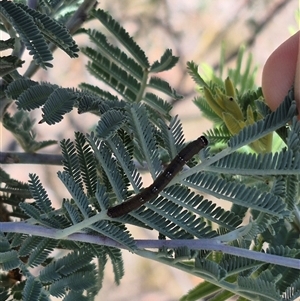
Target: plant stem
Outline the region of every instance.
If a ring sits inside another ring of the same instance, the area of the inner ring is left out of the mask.
[[[61,166],[62,164],[63,157],[61,155],[45,154],[32,153],[16,152],[0,152],[0,164],[31,164],[52,165],[57,165]]]
[[[174,240],[135,240],[136,248],[135,253],[139,255],[140,251],[146,248],[155,249],[164,247],[171,248],[176,248],[185,246],[194,250],[202,250],[219,251],[224,253],[256,260],[267,263],[283,266],[300,270],[300,261],[299,259],[284,257],[276,255],[239,248],[228,245],[216,239],[176,239]],[[19,233],[56,239],[62,230],[60,229],[53,229],[42,226],[29,224],[25,222],[0,222],[0,228],[1,232],[8,233]],[[79,241],[123,249],[126,249],[126,247],[107,237],[91,235],[83,233],[74,233],[62,238],[66,240]]]

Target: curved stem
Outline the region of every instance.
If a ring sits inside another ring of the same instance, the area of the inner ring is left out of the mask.
[[[137,249],[133,251],[138,255],[143,256],[143,250],[147,248],[153,249],[164,248],[162,247],[170,248],[187,247],[194,250],[202,250],[219,251],[224,253],[256,260],[267,263],[283,266],[300,270],[300,259],[291,258],[265,253],[230,246],[216,239],[186,239],[164,240],[135,240]],[[62,239],[90,243],[123,249],[127,248],[119,243],[107,237],[91,235],[83,233],[74,233],[61,238],[61,229],[53,229],[42,226],[29,224],[25,222],[0,222],[0,231],[7,233],[19,233],[57,239]]]

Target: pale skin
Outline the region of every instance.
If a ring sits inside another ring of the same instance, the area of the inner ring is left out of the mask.
[[[300,113],[300,31],[299,31],[280,45],[270,56],[266,62],[263,70],[262,79],[262,88],[265,99],[270,108],[274,111],[280,104],[290,89],[294,84],[294,94],[298,110]]]

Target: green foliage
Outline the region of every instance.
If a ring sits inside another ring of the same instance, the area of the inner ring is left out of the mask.
[[[1,67],[0,72],[0,76],[5,76],[5,75],[10,73],[16,69],[17,68],[22,67],[24,61],[21,61],[18,57],[11,55],[10,56],[6,56],[0,57],[0,65]]]
[[[20,110],[12,116],[7,112],[3,117],[3,121],[4,127],[8,130],[13,134],[15,138],[25,151],[30,153],[35,152],[43,148],[58,143],[54,140],[40,141],[35,140],[36,135],[33,129],[34,124],[34,120],[30,119],[29,115],[25,111]]]
[[[208,132],[207,135],[211,135],[214,143],[224,143],[224,138],[233,136],[239,133],[249,125],[256,127],[255,122],[259,122],[266,114],[262,111],[266,108],[261,105],[262,101],[262,94],[261,89],[254,90],[254,76],[256,72],[252,71],[250,76],[249,74],[251,67],[251,54],[248,58],[245,71],[241,73],[241,66],[244,48],[240,48],[236,69],[228,70],[228,76],[223,83],[221,78],[213,75],[208,84],[198,73],[198,66],[193,62],[188,62],[188,71],[198,85],[200,96],[196,97],[194,101],[197,106],[202,110],[204,114],[215,123],[216,127]],[[272,148],[273,134],[264,135],[259,139],[248,145],[256,152],[270,152]],[[220,133],[225,134],[225,137],[219,136]]]
[[[27,152],[35,152],[53,141],[36,142],[33,130],[34,123],[26,113],[41,107],[42,115],[41,121],[51,125],[60,122],[65,114],[76,108],[80,118],[82,113],[92,113],[99,117],[98,123],[90,133],[75,132],[74,142],[67,137],[60,142],[63,171],[58,171],[58,177],[68,191],[59,208],[54,205],[38,176],[30,172],[28,185],[12,179],[0,169],[1,211],[6,223],[16,216],[23,221],[12,223],[15,228],[0,232],[0,255],[1,279],[5,290],[0,291],[1,300],[50,300],[51,296],[66,300],[94,300],[101,287],[107,262],[111,261],[116,284],[120,283],[124,273],[121,249],[126,249],[136,254],[182,270],[206,280],[180,300],[194,300],[211,296],[211,300],[222,300],[234,296],[244,300],[296,300],[300,294],[300,268],[285,264],[284,259],[299,259],[299,189],[300,153],[299,142],[300,124],[296,116],[296,108],[292,90],[274,113],[264,104],[261,90],[254,87],[250,55],[242,73],[243,48],[239,54],[236,68],[227,72],[230,78],[223,81],[222,76],[212,76],[209,81],[200,76],[195,63],[188,63],[188,70],[203,94],[195,101],[200,109],[216,123],[216,127],[206,133],[210,145],[184,167],[158,196],[137,209],[117,218],[107,216],[107,208],[120,204],[144,189],[138,165],[146,167],[154,181],[163,170],[163,164],[174,158],[185,145],[184,135],[179,118],[170,116],[172,106],[162,97],[181,98],[166,81],[158,77],[160,72],[171,69],[178,61],[169,48],[151,65],[146,54],[119,23],[102,9],[91,11],[91,16],[109,30],[118,43],[118,47],[111,44],[101,30],[81,29],[77,32],[90,38],[93,47],[85,47],[81,50],[88,58],[87,70],[114,91],[109,92],[87,83],[82,83],[79,88],[63,88],[55,84],[33,81],[19,74],[15,67],[4,75],[5,97],[16,103],[18,110],[13,117],[5,113],[3,125],[14,134],[21,147]],[[18,43],[24,43],[40,67],[49,67],[52,54],[48,41],[64,50],[71,57],[75,57],[78,49],[71,36],[62,24],[50,17],[59,1],[43,1],[36,11],[22,4],[2,0],[0,9],[5,19],[19,35]],[[128,224],[160,232],[162,246],[143,246],[133,237]],[[232,206],[224,210],[211,197],[227,200]],[[14,268],[21,278],[13,283],[7,277]],[[2,47],[16,47],[16,40],[9,40]],[[235,124],[230,116],[237,117],[239,129],[234,133]],[[280,141],[278,149],[272,148],[272,139]],[[55,250],[64,251],[53,257]],[[176,244],[167,247],[168,241]],[[13,206],[10,211],[5,205]]]
[[[76,57],[79,50],[71,36],[63,26],[53,19],[20,3],[14,3],[10,1],[2,1],[0,4],[0,8],[1,12],[9,23],[12,25],[20,37],[22,42],[30,52],[36,64],[46,69],[48,67],[52,67],[52,64],[47,62],[54,58],[48,46],[47,41],[53,42],[72,57]]]

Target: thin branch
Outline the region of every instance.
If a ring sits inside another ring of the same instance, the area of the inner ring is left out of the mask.
[[[279,265],[300,270],[300,260],[298,259],[279,256],[230,246],[216,239],[182,239],[176,240],[135,240],[137,250],[135,251],[139,256],[139,249],[141,250],[146,248],[155,249],[166,247],[169,248],[187,247],[194,250],[201,250],[220,251],[227,254],[248,258],[267,263]],[[0,222],[0,230],[5,233],[19,233],[56,239],[57,235],[61,230],[59,229],[52,229],[37,225],[29,224],[25,222]],[[63,238],[64,240],[78,241],[123,249],[127,249],[126,247],[107,237],[91,235],[82,233],[75,233]]]
[[[62,155],[46,154],[33,153],[15,152],[0,152],[0,164],[30,164],[49,165],[53,165],[62,166],[63,157]],[[146,162],[144,162],[142,166],[142,164],[136,160],[133,161],[134,165],[139,171],[148,172],[149,170]],[[183,170],[188,170],[184,166]]]
[[[63,158],[61,155],[45,154],[30,153],[16,152],[0,152],[0,164],[29,164],[50,165],[62,165],[62,162]]]

